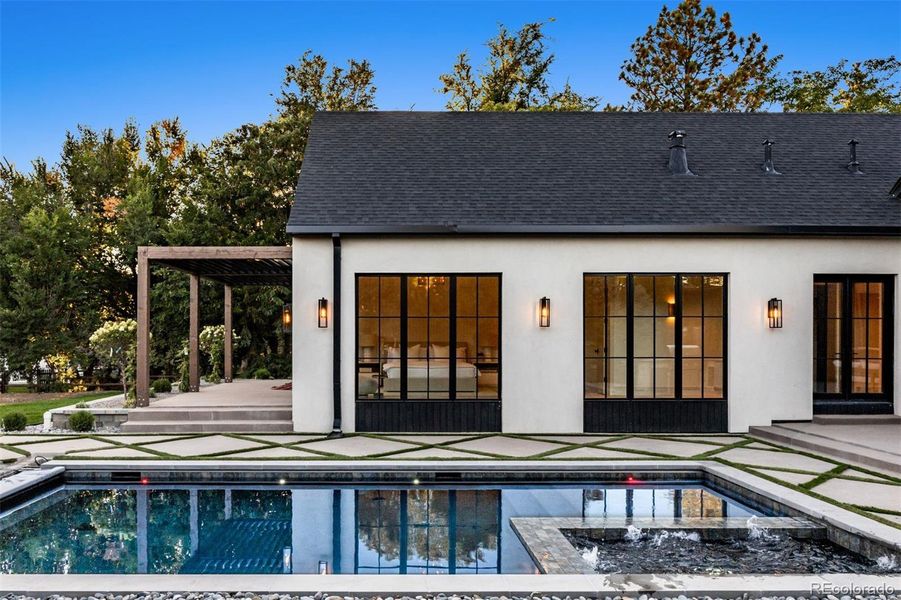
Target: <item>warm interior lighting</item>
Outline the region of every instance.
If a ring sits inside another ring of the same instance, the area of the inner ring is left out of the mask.
[[[283,331],[287,333],[291,331],[292,321],[292,308],[290,303],[283,305],[281,318],[282,322],[282,327]]]
[[[783,324],[783,319],[782,300],[778,298],[772,298],[768,301],[767,308],[767,313],[769,325],[770,328],[782,328]]]
[[[549,327],[550,323],[550,301],[548,297],[542,297],[539,302],[539,325],[544,328]]]
[[[328,301],[325,297],[318,299],[318,328],[328,328]]]

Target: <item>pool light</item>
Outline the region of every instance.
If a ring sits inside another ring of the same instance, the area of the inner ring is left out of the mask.
[[[412,482],[414,486],[415,485],[419,485],[420,484],[420,480],[418,478],[414,478]]]
[[[146,485],[149,484],[149,478],[145,477],[141,477],[140,482],[142,485]]]
[[[286,480],[283,478],[282,478],[278,480],[279,485],[284,485],[286,484]]]

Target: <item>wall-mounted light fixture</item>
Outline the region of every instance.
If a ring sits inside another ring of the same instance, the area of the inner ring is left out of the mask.
[[[292,319],[292,305],[289,303],[283,305],[281,318],[282,324],[282,328],[283,332],[287,333],[291,333]]]
[[[771,328],[783,328],[783,315],[782,300],[778,298],[772,298],[768,301],[767,308],[767,314],[769,326]]]
[[[550,301],[548,297],[542,297],[539,302],[539,326],[545,328],[550,326]]]
[[[318,328],[328,328],[328,301],[325,297],[318,299]]]
[[[318,572],[320,575],[324,575],[328,574],[328,562],[326,561],[322,561],[322,560],[318,562]]]
[[[675,303],[675,301],[670,301],[668,302],[667,303],[667,316],[672,318],[676,316]]]

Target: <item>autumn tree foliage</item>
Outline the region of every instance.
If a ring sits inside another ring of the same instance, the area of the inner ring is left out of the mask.
[[[875,113],[901,113],[901,62],[894,56],[850,63],[845,59],[823,70],[805,71],[793,71],[781,79],[773,90],[774,100],[780,103],[784,112],[852,112]]]
[[[755,32],[741,37],[734,32],[729,12],[718,16],[713,6],[702,6],[701,0],[684,0],[675,9],[663,7],[656,23],[650,26],[645,34],[635,40],[631,47],[632,55],[623,63],[620,77],[632,90],[629,109],[648,111],[677,111],[686,112],[717,111],[744,112],[761,110],[770,98],[774,82],[774,71],[782,55],[769,57],[767,46]]]
[[[568,82],[558,91],[553,90],[548,78],[555,56],[549,52],[543,22],[526,23],[518,32],[511,33],[504,25],[500,25],[498,35],[487,42],[488,56],[483,67],[474,72],[469,52],[465,51],[459,54],[451,71],[438,77],[442,85],[440,92],[449,96],[445,107],[453,111],[507,111],[540,110],[582,111],[595,109],[599,103],[599,98],[576,93]]]

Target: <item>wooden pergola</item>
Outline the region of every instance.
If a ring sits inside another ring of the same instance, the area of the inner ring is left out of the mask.
[[[150,268],[152,264],[173,268],[188,273],[190,290],[189,319],[189,392],[199,391],[199,293],[201,277],[224,285],[224,381],[232,382],[232,286],[291,286],[292,274],[291,270],[292,250],[289,246],[245,246],[231,247],[209,246],[142,246],[138,248],[137,269],[138,282],[137,297],[137,347],[136,406],[149,405],[150,323]]]

